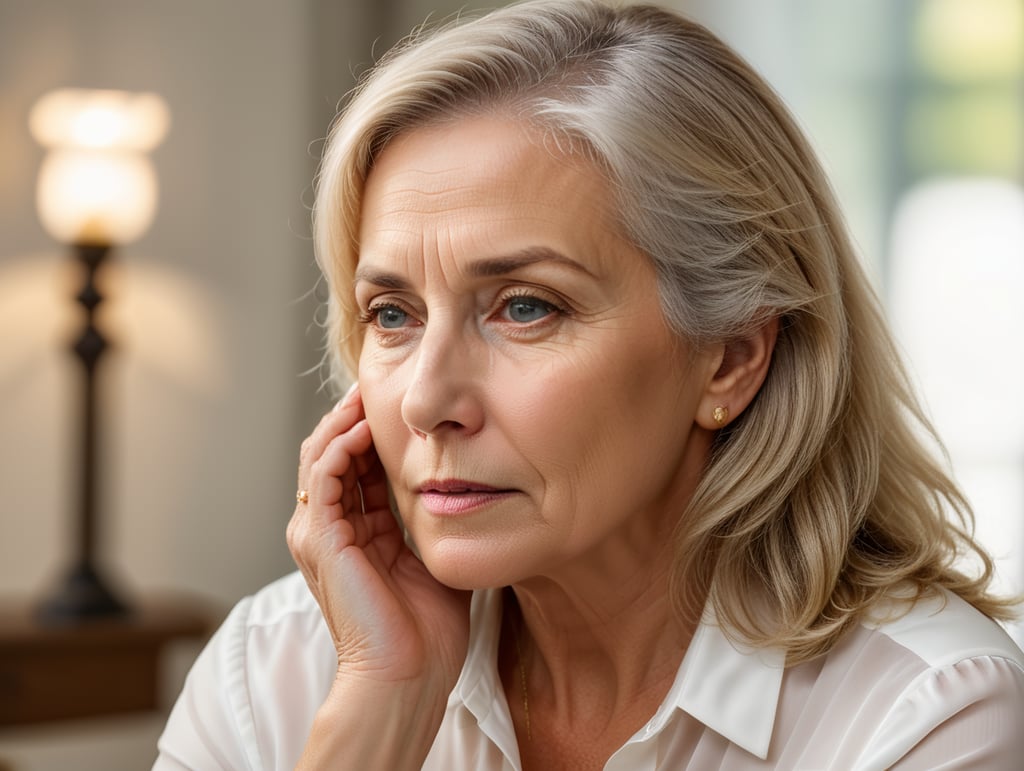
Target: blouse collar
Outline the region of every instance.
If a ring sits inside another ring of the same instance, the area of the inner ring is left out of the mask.
[[[762,759],[768,755],[785,665],[785,653],[782,649],[745,647],[727,638],[708,607],[692,638],[672,686],[658,710],[629,742],[641,742],[654,738],[666,727],[676,709],[682,710],[734,744]],[[449,708],[461,703],[473,714],[481,728],[509,758],[519,758],[514,729],[497,670],[497,658],[501,624],[502,592],[499,588],[476,591],[472,597],[469,649],[460,677],[449,699]]]

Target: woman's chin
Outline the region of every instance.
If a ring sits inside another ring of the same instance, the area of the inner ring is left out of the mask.
[[[477,541],[450,538],[438,543],[434,543],[421,551],[420,556],[431,575],[441,583],[454,589],[473,590],[506,586],[523,578],[522,568],[524,560],[521,555],[517,560],[501,550],[488,549]]]

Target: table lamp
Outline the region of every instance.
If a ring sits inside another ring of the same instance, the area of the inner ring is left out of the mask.
[[[80,494],[74,557],[58,587],[39,607],[39,618],[45,622],[66,623],[126,613],[128,608],[102,578],[96,559],[96,539],[98,520],[97,470],[99,457],[96,368],[108,344],[96,323],[95,310],[103,299],[95,281],[98,272],[112,249],[136,240],[149,228],[157,207],[156,175],[147,153],[162,141],[170,120],[165,102],[156,94],[103,90],[63,89],[47,93],[33,106],[29,121],[33,137],[47,149],[39,174],[36,202],[41,223],[54,239],[67,245],[84,267],[84,280],[76,299],[84,311],[84,325],[71,349],[82,364]]]

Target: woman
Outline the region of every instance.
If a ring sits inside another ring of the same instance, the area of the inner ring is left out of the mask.
[[[585,0],[537,0],[411,42],[387,57],[365,80],[332,133],[318,180],[317,253],[331,290],[328,338],[338,378],[356,374],[357,383],[303,444],[289,545],[301,570],[240,603],[197,662],[161,741],[160,767],[388,769],[919,768],[1015,768],[1023,754],[1024,656],[991,619],[1008,617],[1010,606],[987,593],[992,563],[970,538],[968,505],[916,438],[925,426],[820,169],[779,99],[730,51],[702,27],[650,6],[613,9]]]

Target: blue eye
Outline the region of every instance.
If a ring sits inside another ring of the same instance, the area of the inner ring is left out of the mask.
[[[532,297],[516,297],[510,299],[507,304],[507,317],[514,322],[527,323],[539,320],[554,312],[555,308],[551,304]]]
[[[372,313],[376,318],[377,323],[381,328],[388,329],[395,329],[400,328],[406,324],[408,319],[408,314],[397,306],[385,305],[372,309]]]

